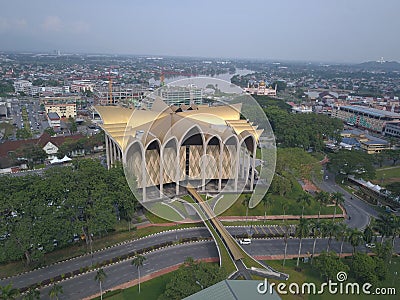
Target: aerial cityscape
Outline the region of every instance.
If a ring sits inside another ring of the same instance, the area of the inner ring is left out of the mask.
[[[240,3],[225,1],[154,1],[150,3],[88,1],[73,5],[69,2],[44,0],[37,2],[3,2],[0,14],[0,223],[0,299],[337,299],[398,299],[400,263],[400,70],[399,40],[394,37],[400,21],[396,14],[400,6],[396,1],[296,1]]]

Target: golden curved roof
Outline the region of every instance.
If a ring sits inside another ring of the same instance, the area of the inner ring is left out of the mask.
[[[241,104],[237,104],[220,106],[208,106],[204,105],[190,106],[185,107],[191,110],[178,111],[172,109],[161,100],[156,99],[151,110],[136,110],[115,106],[95,106],[94,108],[99,114],[103,121],[102,128],[119,146],[123,151],[133,138],[140,138],[145,147],[156,136],[162,143],[174,136],[180,141],[187,132],[187,130],[196,124],[203,135],[217,135],[222,138],[234,134],[240,138],[244,132],[251,134],[258,140],[262,132],[246,120],[240,120]],[[141,132],[141,137],[136,135]]]

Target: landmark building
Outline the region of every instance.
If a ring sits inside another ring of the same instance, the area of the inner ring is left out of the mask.
[[[241,119],[241,104],[213,106],[190,104],[174,105],[170,106],[160,99],[155,99],[150,110],[138,110],[114,106],[99,106],[95,107],[102,120],[102,127],[105,133],[107,164],[109,168],[117,161],[123,161],[128,181],[133,180],[135,185],[142,195],[143,201],[162,198],[182,194],[183,188],[189,184],[204,192],[214,192],[227,191],[236,192],[253,190],[257,174],[255,167],[256,148],[260,136],[263,130],[258,129],[248,120]]]

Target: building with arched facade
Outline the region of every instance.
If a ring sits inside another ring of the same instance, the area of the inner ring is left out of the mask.
[[[137,110],[114,106],[95,106],[102,120],[102,127],[105,133],[107,166],[111,167],[116,161],[123,161],[127,178],[133,178],[135,187],[142,193],[143,200],[164,198],[182,194],[184,186],[189,183],[200,191],[211,193],[225,191],[237,192],[242,191],[252,191],[255,183],[256,176],[255,163],[256,151],[258,140],[263,131],[259,129],[249,121],[241,118],[241,104],[212,106],[202,105],[191,105],[169,106],[161,100],[156,99],[150,110]]]

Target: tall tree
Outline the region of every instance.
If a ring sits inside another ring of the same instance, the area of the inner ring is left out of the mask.
[[[272,200],[269,193],[266,193],[264,197],[262,198],[262,202],[264,206],[264,225],[265,223],[266,219],[266,215],[268,204],[269,206],[272,202]]]
[[[40,290],[36,287],[30,287],[29,289],[24,295],[22,299],[25,300],[39,300],[40,298]]]
[[[16,299],[18,298],[20,294],[18,289],[14,288],[13,287],[11,282],[10,284],[9,284],[5,286],[0,286],[0,299],[5,299],[9,300]]]
[[[100,299],[102,300],[103,298],[102,284],[105,280],[107,276],[103,268],[102,268],[98,270],[95,276],[94,280],[99,283],[100,295]]]
[[[146,259],[147,258],[141,255],[138,255],[133,259],[131,264],[135,266],[138,270],[138,275],[139,281],[138,288],[140,294],[140,267],[142,267],[144,262]]]
[[[327,204],[329,200],[330,196],[329,192],[321,191],[316,193],[315,199],[319,204],[318,219],[319,221],[320,217],[322,206]]]
[[[321,236],[322,234],[322,225],[320,220],[312,220],[310,223],[310,230],[313,236],[313,243],[311,260],[311,264],[313,264],[314,257],[316,244],[317,238]]]
[[[348,239],[353,248],[353,255],[354,255],[356,251],[356,247],[360,245],[362,243],[363,239],[363,233],[359,230],[355,228],[353,229],[349,229]]]
[[[242,206],[243,204],[246,208],[246,220],[245,224],[247,225],[248,219],[248,212],[250,200],[250,197],[247,193],[246,195],[245,193],[244,198],[242,202]]]
[[[325,238],[328,238],[328,240],[326,252],[329,252],[330,247],[332,238],[334,237],[339,229],[339,228],[336,223],[331,220],[329,220],[322,223],[322,233]]]
[[[345,200],[344,195],[342,193],[338,192],[335,192],[331,194],[331,198],[333,201],[335,205],[334,213],[333,218],[333,222],[335,219],[337,208],[338,206],[342,206],[344,204]]]
[[[343,246],[348,237],[348,228],[346,224],[344,223],[339,223],[338,225],[338,229],[335,234],[335,239],[339,241],[340,239],[341,241],[339,257],[340,258],[341,258],[343,251]]]
[[[309,224],[307,219],[301,218],[300,217],[300,221],[297,227],[296,226],[296,230],[295,234],[298,239],[299,237],[300,242],[299,243],[299,247],[297,261],[296,266],[299,266],[299,262],[301,253],[302,241],[304,237],[308,236],[309,232]]]
[[[381,214],[376,220],[375,224],[375,228],[381,235],[381,244],[383,244],[385,236],[386,237],[392,236],[393,232],[394,215],[385,214]]]
[[[303,192],[297,197],[296,202],[302,205],[302,212],[301,216],[303,219],[304,213],[304,209],[305,205],[308,205],[308,207],[311,203],[311,199],[312,199],[311,195],[305,192]]]
[[[58,300],[59,295],[62,294],[63,294],[63,289],[61,285],[57,284],[53,284],[53,285],[50,290],[48,294],[51,299],[56,298],[54,299]]]

